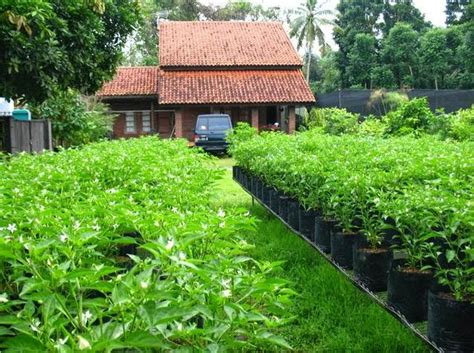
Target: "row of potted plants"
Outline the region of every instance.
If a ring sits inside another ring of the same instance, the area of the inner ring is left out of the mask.
[[[474,348],[474,306],[474,255],[472,250],[474,209],[473,204],[474,147],[472,143],[447,143],[428,138],[417,139],[409,138],[384,139],[322,136],[310,131],[293,136],[286,136],[282,134],[260,134],[233,146],[232,150],[239,166],[236,170],[236,178],[262,201],[266,203],[295,229],[299,230],[343,267],[354,270],[355,276],[372,291],[388,291],[388,302],[413,322],[428,319],[429,337],[442,348],[470,351]]]
[[[223,174],[208,156],[188,147],[185,141],[171,141],[148,137],[139,139],[103,142],[65,151],[34,156],[20,155],[0,161],[0,312],[0,351],[5,352],[27,352],[126,351],[155,352],[159,350],[206,350],[216,352],[239,350],[262,350],[289,345],[272,332],[273,328],[285,323],[288,317],[287,306],[293,294],[284,281],[275,280],[272,274],[273,265],[258,262],[247,256],[248,245],[238,236],[254,230],[254,220],[243,212],[219,209],[208,202],[213,183]]]

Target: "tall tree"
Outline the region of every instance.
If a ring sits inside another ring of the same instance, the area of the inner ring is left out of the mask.
[[[252,3],[252,2],[245,0],[231,1],[229,0],[223,7],[211,5],[201,5],[200,8],[201,15],[207,20],[222,21],[236,20],[247,21],[275,20],[279,19],[280,11],[278,7],[271,7],[267,8],[261,5]]]
[[[317,85],[316,90],[321,93],[326,93],[335,91],[340,88],[340,72],[338,67],[337,62],[336,52],[330,50],[330,49],[325,52],[325,54],[320,58],[321,78]]]
[[[438,89],[440,80],[442,80],[447,73],[449,66],[449,59],[452,54],[451,50],[447,46],[447,39],[446,30],[437,28],[428,31],[421,37],[420,44],[420,58],[423,70],[427,77],[434,81],[435,89]]]
[[[384,0],[340,0],[337,7],[338,13],[336,17],[336,26],[333,30],[334,41],[339,45],[339,51],[337,55],[338,66],[341,76],[341,83],[342,87],[350,87],[350,78],[346,68],[350,65],[348,55],[355,41],[355,36],[360,33],[366,33],[372,35],[377,34],[378,26],[378,22],[382,13],[384,5]]]
[[[321,26],[334,23],[328,16],[332,16],[331,10],[323,9],[322,5],[318,4],[317,0],[308,0],[299,6],[295,13],[296,17],[290,22],[291,27],[290,36],[297,38],[297,46],[299,50],[305,42],[307,57],[307,67],[306,78],[309,83],[312,49],[313,49],[314,43],[317,40],[320,47],[324,50],[326,46],[324,35]]]
[[[39,102],[44,100],[55,90],[64,91],[72,87],[83,93],[93,93],[102,86],[104,81],[111,78],[122,57],[122,49],[128,36],[133,30],[139,16],[137,3],[133,0],[106,0],[73,1],[53,0],[46,1],[30,0],[3,0],[0,4],[0,90],[4,96]]]
[[[425,20],[423,15],[413,4],[413,0],[385,0],[383,11],[383,23],[381,24],[381,28],[384,35],[387,35],[396,23],[403,22],[410,24],[415,31],[420,32],[432,26],[431,24]]]
[[[447,25],[451,25],[465,23],[469,21],[472,21],[474,13],[474,3],[470,0],[446,0],[446,6],[445,10],[446,16],[446,21],[445,21]]]
[[[383,44],[382,55],[384,60],[389,66],[394,74],[397,84],[401,87],[406,86],[413,87],[415,82],[415,68],[419,61],[417,48],[418,46],[418,34],[410,25],[399,22],[391,29],[387,37],[384,39]]]
[[[347,68],[347,72],[349,76],[352,85],[361,85],[366,88],[372,88],[371,79],[371,73],[377,62],[376,45],[376,40],[374,34],[362,33],[358,33],[355,37],[354,45],[353,45],[348,54],[349,64]]]

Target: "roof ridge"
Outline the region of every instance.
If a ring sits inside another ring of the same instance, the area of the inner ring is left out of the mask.
[[[175,23],[184,24],[191,24],[189,23],[198,24],[282,24],[282,22],[277,20],[271,21],[256,21],[234,20],[227,20],[229,21],[221,20],[214,21],[214,20],[192,21],[188,21],[166,20],[161,20],[159,24],[159,26],[165,24],[177,24]]]

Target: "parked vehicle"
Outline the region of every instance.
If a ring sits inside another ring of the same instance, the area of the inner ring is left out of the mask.
[[[232,129],[232,124],[230,116],[226,114],[205,114],[203,115],[199,115],[197,119],[194,138],[195,146],[203,148],[205,151],[214,152],[226,152],[228,145],[226,141],[226,137],[229,130]]]

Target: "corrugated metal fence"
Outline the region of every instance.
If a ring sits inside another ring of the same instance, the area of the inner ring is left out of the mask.
[[[0,117],[0,151],[14,154],[21,152],[41,152],[45,150],[52,150],[52,139],[51,122],[48,120],[37,120],[23,121],[15,120],[11,117]]]
[[[317,96],[317,107],[332,107],[345,108],[349,111],[363,115],[367,115],[371,114],[378,115],[382,113],[375,104],[371,104],[371,97],[378,92],[374,90],[346,89]],[[445,89],[441,90],[421,89],[398,91],[398,92],[407,94],[409,98],[422,97],[427,97],[430,106],[433,111],[442,107],[447,113],[452,112],[462,108],[470,108],[474,103],[474,90],[457,90]]]

